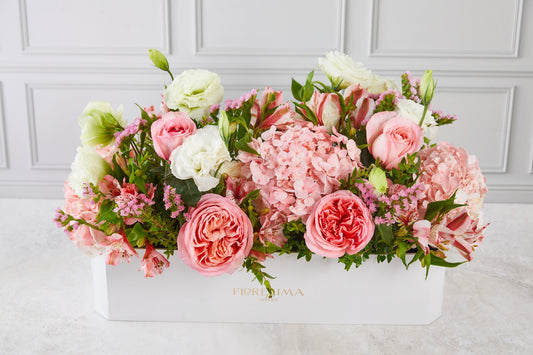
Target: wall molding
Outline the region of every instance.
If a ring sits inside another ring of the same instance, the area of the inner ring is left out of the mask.
[[[222,49],[216,48],[209,48],[204,46],[202,33],[203,23],[202,12],[203,4],[203,0],[194,0],[195,21],[194,30],[195,50],[195,55],[220,56],[287,56],[298,57],[321,56],[326,51],[331,49],[329,48],[317,49],[313,48],[293,50],[281,48],[275,49],[270,49],[252,48],[248,49],[240,48],[226,48]],[[345,36],[346,28],[345,24],[346,20],[346,0],[336,0],[338,3],[338,10],[337,15],[338,19],[336,37],[335,49],[344,53],[346,34]]]
[[[515,91],[515,86],[493,86],[489,87],[485,86],[481,87],[465,86],[439,86],[439,92],[458,93],[502,93],[506,96],[503,121],[504,119],[505,130],[503,133],[503,147],[500,158],[501,163],[499,166],[491,167],[483,167],[482,169],[483,173],[487,173],[504,174],[508,172],[508,165],[510,149],[511,133],[511,129],[513,118],[514,101]]]
[[[523,4],[524,0],[515,0],[514,7],[514,25],[512,31],[511,49],[505,50],[479,51],[473,50],[433,50],[429,51],[419,50],[403,50],[379,49],[378,42],[379,16],[380,0],[372,0],[370,38],[369,57],[399,57],[412,58],[429,57],[468,58],[484,59],[505,58],[519,58],[519,52],[523,12]]]
[[[92,83],[88,84],[36,83],[25,83],[26,96],[27,118],[28,122],[29,136],[31,170],[70,171],[71,167],[71,163],[61,164],[52,164],[44,163],[39,160],[39,156],[37,140],[38,136],[36,126],[36,121],[34,95],[34,90],[39,89],[60,89],[77,90],[98,89],[125,90],[123,91],[138,90],[157,90],[161,89],[161,85],[147,84],[110,84],[100,83],[96,84]]]
[[[7,149],[7,144],[5,130],[5,119],[3,101],[3,91],[2,82],[0,82],[0,169],[8,169],[9,167]]]
[[[31,46],[27,12],[27,0],[18,0],[21,31],[21,49],[24,54],[64,55],[77,55],[81,54],[88,55],[140,55],[147,56],[147,49],[144,47],[125,47],[109,46],[75,47],[71,46],[45,47]],[[161,25],[161,41],[159,50],[166,54],[170,54],[170,27],[169,0],[159,0],[161,7],[161,17],[160,21]]]

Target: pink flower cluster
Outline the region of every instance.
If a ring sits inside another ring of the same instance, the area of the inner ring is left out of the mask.
[[[175,188],[169,185],[164,184],[164,190],[163,201],[165,205],[165,210],[170,210],[171,214],[171,218],[176,218],[185,208],[181,199],[180,194],[177,194]]]
[[[109,175],[106,175],[99,185],[100,190],[106,198],[113,200],[116,205],[113,211],[124,218],[125,223],[129,225],[134,224],[140,220],[136,217],[140,217],[146,207],[149,206],[154,205],[154,199],[155,187],[151,184],[147,184],[145,186],[147,193],[139,193],[138,188],[135,184],[126,183],[124,179],[122,186],[120,184],[115,178]]]
[[[234,100],[228,99],[225,103],[225,109],[227,110],[234,109],[232,110],[238,109],[242,107],[244,103],[255,97],[257,94],[257,90],[253,89],[250,92],[242,96],[238,99]]]
[[[336,132],[332,135],[328,134],[324,126],[315,126],[310,123],[300,122],[280,130],[273,126],[262,134],[260,138],[252,141],[250,144],[261,156],[240,151],[238,158],[243,164],[241,171],[245,179],[249,179],[254,183],[256,188],[261,190],[259,211],[266,208],[270,211],[261,216],[261,227],[260,235],[263,239],[281,245],[286,241],[282,233],[282,225],[288,221],[307,218],[315,204],[321,197],[337,190],[340,185],[340,180],[346,178],[356,168],[361,165],[360,160],[360,151],[353,140],[349,140]]]
[[[139,130],[141,127],[146,125],[147,121],[145,120],[140,118],[136,118],[133,123],[129,124],[131,125],[126,126],[124,130],[120,132],[116,132],[114,135],[116,139],[115,144],[116,146],[120,146],[124,138],[135,135]]]

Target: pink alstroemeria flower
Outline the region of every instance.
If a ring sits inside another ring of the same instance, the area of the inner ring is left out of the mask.
[[[129,263],[130,256],[138,256],[137,252],[133,248],[129,242],[126,237],[119,233],[115,233],[110,236],[106,236],[101,245],[105,247],[105,249],[103,253],[106,257],[106,263],[110,265],[117,266],[122,260],[126,260]]]
[[[429,239],[431,227],[431,222],[427,220],[419,220],[414,223],[413,228],[414,237],[416,237],[419,245],[423,248],[424,252],[426,255],[430,252],[429,243]]]
[[[141,262],[139,270],[143,270],[145,274],[145,277],[153,277],[158,275],[162,273],[165,268],[169,267],[169,262],[163,255],[156,251],[154,247],[150,244],[146,244],[146,251]]]

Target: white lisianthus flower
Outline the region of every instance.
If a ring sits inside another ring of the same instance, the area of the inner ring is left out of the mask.
[[[110,171],[110,165],[92,148],[87,146],[77,147],[77,154],[71,166],[71,173],[68,178],[70,185],[75,191],[78,196],[82,196],[83,186],[86,183],[90,183],[97,185]]]
[[[424,106],[411,100],[407,99],[399,99],[397,106],[395,110],[399,116],[404,117],[409,119],[418,125],[420,122],[424,110]],[[425,136],[432,140],[436,138],[438,131],[437,123],[432,115],[432,113],[429,109],[426,113],[424,120],[421,127],[423,130]]]
[[[181,145],[174,149],[170,156],[171,168],[172,174],[178,178],[184,180],[192,178],[200,191],[207,191],[215,187],[219,183],[219,178],[215,177],[215,173],[221,164],[225,162],[232,161],[230,155],[220,135],[218,126],[209,125],[197,130],[195,134],[187,137]]]
[[[95,147],[99,145],[106,146],[115,140],[114,133],[123,130],[126,123],[122,116],[123,116],[123,106],[119,106],[115,112],[109,102],[95,101],[91,101],[86,107],[78,120],[81,130],[81,143],[85,146]]]
[[[342,80],[340,87],[344,89],[353,84],[358,84],[362,87],[366,88],[369,93],[374,94],[379,94],[388,90],[397,89],[399,88],[392,80],[375,75],[362,64],[358,62],[354,62],[352,58],[345,54],[336,51],[334,52],[327,52],[324,57],[318,59],[318,66],[331,80]]]
[[[199,121],[208,115],[210,107],[221,102],[224,95],[224,90],[219,76],[215,73],[201,69],[192,69],[185,71],[175,78],[171,84],[167,88],[164,93],[164,100],[168,109],[177,109],[184,112],[196,121]]]

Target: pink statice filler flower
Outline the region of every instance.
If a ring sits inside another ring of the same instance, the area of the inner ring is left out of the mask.
[[[357,168],[361,166],[359,149],[353,141],[333,130],[333,134],[328,134],[324,126],[315,126],[309,122],[297,121],[290,125],[280,128],[273,126],[262,134],[260,138],[252,140],[250,146],[258,152],[261,156],[241,151],[237,157],[243,164],[241,168],[241,176],[254,184],[252,190],[260,189],[260,197],[255,201],[257,210],[269,211],[260,216],[261,228],[258,234],[262,242],[271,242],[281,247],[287,240],[282,233],[283,223],[300,219],[305,220],[315,204],[323,196],[338,190],[341,179],[345,179]]]
[[[123,261],[129,262],[131,256],[139,256],[135,250],[124,235],[120,233],[114,233],[111,235],[105,237],[101,244],[105,248],[102,253],[105,257],[107,264],[115,266],[119,264]]]
[[[127,183],[124,178],[122,185],[115,178],[107,174],[99,184],[99,188],[102,194],[108,199],[113,201],[116,205],[113,211],[123,218],[125,223],[128,225],[132,225],[141,220],[140,217],[147,206],[151,206],[155,204],[154,197],[155,191],[157,187],[152,184],[145,184],[146,194],[139,192],[138,187],[134,184]]]
[[[368,244],[372,237],[374,232],[374,223],[370,212],[362,200],[355,194],[347,190],[340,190],[328,195],[324,196],[314,207],[305,223],[306,225],[306,231],[304,237],[306,245],[310,250],[318,255],[331,258],[337,258],[342,256],[346,253],[350,255],[356,254],[360,251]]]
[[[169,261],[150,244],[147,244],[145,253],[141,261],[139,271],[143,271],[146,277],[154,277],[162,273],[164,269],[169,267]]]
[[[227,273],[232,273],[242,265],[245,257],[249,254],[253,244],[253,228],[249,218],[234,202],[217,194],[207,193],[201,197],[196,207],[189,211],[189,219],[180,229],[177,240],[179,257],[191,268],[206,276],[215,276]]]
[[[181,195],[176,193],[176,189],[171,186],[164,183],[164,191],[163,200],[165,209],[171,211],[171,218],[177,218],[179,215],[185,208],[181,199]]]

